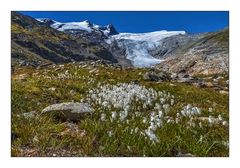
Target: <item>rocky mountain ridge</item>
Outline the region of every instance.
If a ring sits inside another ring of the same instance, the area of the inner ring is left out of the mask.
[[[11,49],[12,56],[12,65],[18,64],[22,65],[37,66],[47,64],[57,63],[57,64],[77,61],[92,60],[104,60],[108,62],[114,63],[118,62],[110,52],[103,46],[92,42],[83,38],[75,37],[63,32],[58,31],[48,26],[42,24],[38,21],[33,18],[26,16],[16,12],[12,12],[11,37],[12,48]]]
[[[88,21],[78,22],[62,23],[49,19],[35,19],[13,11],[12,16],[12,63],[16,64],[36,66],[44,64],[74,62],[89,60],[102,60],[110,63],[119,64],[123,66],[148,67],[154,67],[166,71],[179,73],[183,72],[191,74],[203,74],[228,73],[228,58],[229,32],[228,28],[217,32],[196,34],[189,34],[184,31],[161,31],[146,33],[118,33],[113,25],[102,26],[96,25]]]

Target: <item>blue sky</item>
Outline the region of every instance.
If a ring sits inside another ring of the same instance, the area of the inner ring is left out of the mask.
[[[49,18],[53,19],[57,21],[64,22],[79,21],[88,20],[93,23],[101,25],[106,25],[110,23],[114,25],[116,29],[120,32],[133,32],[137,33],[142,32],[148,32],[162,30],[183,30],[189,33],[212,32],[223,28],[228,27],[229,21],[229,13],[226,11],[216,11],[212,12],[208,11],[182,11],[176,12],[170,11],[166,12],[164,11],[142,12],[144,11],[136,12],[109,12],[105,11],[101,12],[94,12],[92,11],[86,12],[64,11],[66,12],[46,11],[28,11],[21,13],[31,16],[35,18]]]

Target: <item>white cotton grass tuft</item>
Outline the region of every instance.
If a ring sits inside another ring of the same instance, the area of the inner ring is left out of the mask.
[[[117,112],[115,111],[113,111],[111,115],[113,120],[115,120],[117,117]]]
[[[149,139],[153,142],[159,142],[159,140],[156,135],[151,129],[147,129],[146,131],[145,129],[145,133]]]
[[[109,137],[112,137],[113,134],[112,131],[109,131],[107,132]]]
[[[147,118],[145,116],[142,121],[144,124],[147,122]]]
[[[216,123],[225,126],[229,125],[220,114],[217,118],[211,116],[207,117],[202,117],[202,110],[198,107],[188,104],[182,107],[182,110],[174,115],[172,115],[172,106],[177,103],[175,99],[175,96],[165,91],[155,91],[154,89],[145,87],[137,84],[120,83],[120,84],[113,85],[107,84],[102,86],[98,84],[96,88],[90,90],[88,96],[86,100],[90,102],[94,106],[96,105],[97,109],[102,111],[100,118],[101,121],[109,121],[113,124],[115,124],[119,127],[124,127],[123,131],[130,134],[132,136],[137,134],[137,136],[142,136],[146,139],[148,139],[154,143],[158,143],[160,141],[156,133],[166,124],[182,124],[182,122],[187,122],[187,128],[199,127],[203,129],[206,122],[211,126]],[[136,122],[134,121],[139,121],[142,127],[137,127],[137,125],[131,124]],[[112,137],[113,135],[112,131],[108,131],[107,133],[109,137]],[[212,111],[212,109],[210,108],[207,110]]]
[[[197,107],[193,107],[191,104],[187,104],[189,105],[183,107],[183,110],[181,110],[181,114],[184,116],[188,117],[201,115],[201,109]]]
[[[106,114],[105,113],[101,113],[101,121],[105,121],[106,119]]]
[[[162,106],[165,111],[169,111],[170,105],[174,100],[170,94],[166,92],[158,92],[151,88],[146,88],[143,86],[135,84],[131,84],[121,83],[122,84],[100,86],[100,88],[93,89],[89,92],[89,96],[88,99],[96,104],[100,105],[103,107],[110,109],[113,107],[120,110],[124,111],[123,115],[126,116],[129,111],[130,111],[132,106],[131,106],[133,102],[137,102],[142,103],[138,110],[144,110],[149,107],[153,107],[152,108],[157,110],[161,110]],[[160,104],[154,102],[159,101]]]
[[[100,85],[96,88],[90,90],[87,99],[92,104],[98,106],[100,110],[105,111],[111,111],[110,116],[110,120],[113,124],[115,122],[125,124],[129,124],[129,132],[132,134],[140,134],[141,130],[130,125],[129,123],[133,120],[139,120],[147,127],[147,131],[142,131],[144,132],[144,136],[148,138],[152,141],[157,142],[157,137],[154,136],[157,129],[161,128],[163,124],[163,118],[164,114],[170,112],[171,106],[175,103],[174,96],[167,92],[163,91],[155,91],[154,89],[145,87],[137,84],[120,83],[116,85],[109,85],[109,84],[102,86]],[[101,113],[101,121],[106,121],[107,116]],[[109,137],[112,134],[108,132]],[[149,111],[152,109],[151,113]]]
[[[222,124],[224,126],[228,126],[228,122],[227,121],[223,121]]]
[[[212,113],[213,112],[213,108],[211,106],[208,111],[210,112],[208,113]]]

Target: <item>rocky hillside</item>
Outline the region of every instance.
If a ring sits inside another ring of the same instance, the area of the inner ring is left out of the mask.
[[[14,65],[18,64],[23,65],[28,65],[35,66],[47,64],[52,63],[64,63],[76,61],[91,60],[105,60],[111,62],[116,63],[117,61],[109,51],[103,46],[80,37],[79,36],[75,37],[63,32],[61,32],[43,24],[35,19],[21,14],[16,12],[12,12],[11,36],[12,46],[12,64]]]
[[[182,46],[176,49],[175,53],[173,54],[160,64],[156,66],[159,69],[163,69],[169,72],[173,72],[178,73],[183,72],[194,75],[199,74],[209,75],[210,74],[215,74],[228,73],[229,61],[229,30],[228,28],[221,31],[213,33],[209,33],[204,35],[200,38],[187,45]]]
[[[36,19],[14,12],[12,14],[12,64],[29,65],[35,66],[53,63],[57,63],[76,62],[88,60],[102,60],[111,63],[117,63],[123,66],[146,67],[154,67],[159,70],[163,70],[172,73],[187,73],[191,75],[205,74],[228,73],[229,37],[229,30],[227,28],[218,32],[195,34],[189,34],[184,31],[168,31],[164,30],[146,33],[120,33],[110,24],[106,26],[102,26],[94,24],[88,21],[63,23],[49,19]]]

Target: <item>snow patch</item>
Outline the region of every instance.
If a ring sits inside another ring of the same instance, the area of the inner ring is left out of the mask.
[[[92,30],[88,21],[84,21],[82,22],[75,22],[63,23],[57,22],[51,25],[51,27],[60,31],[71,30],[81,30],[89,32],[93,31]]]

